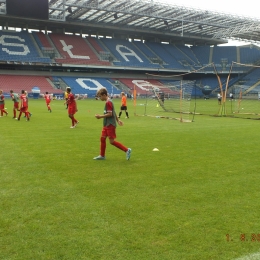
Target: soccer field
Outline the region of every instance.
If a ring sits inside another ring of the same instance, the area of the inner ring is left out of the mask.
[[[117,128],[117,140],[133,150],[131,158],[128,162],[124,153],[107,143],[106,161],[93,160],[99,153],[99,146],[102,121],[95,118],[94,114],[103,112],[104,102],[93,100],[81,100],[77,102],[79,111],[76,116],[80,123],[75,129],[70,129],[71,122],[62,101],[52,101],[51,105],[53,113],[49,113],[44,100],[29,100],[29,107],[32,117],[28,123],[23,117],[20,121],[12,119],[12,100],[5,100],[9,115],[0,119],[1,144],[0,163],[0,260],[43,260],[50,259],[79,260],[83,259],[130,260],[232,260],[242,256],[259,252],[260,242],[259,209],[259,162],[258,145],[260,138],[259,121],[224,117],[196,116],[193,123],[180,123],[179,121],[148,117],[135,117],[133,105],[128,100],[128,108],[130,119],[122,119],[125,125]],[[118,113],[120,104],[120,100],[114,100]],[[158,152],[152,152],[153,148],[159,148]]]

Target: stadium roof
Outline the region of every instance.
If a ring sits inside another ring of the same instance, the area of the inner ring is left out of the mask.
[[[140,38],[147,40],[167,41],[177,43],[196,45],[208,45],[226,43],[228,39],[247,41],[250,43],[260,44],[260,19],[203,10],[163,3],[151,0],[64,0],[49,0],[49,20],[42,20],[28,19],[17,17],[7,15],[5,9],[5,0],[0,0],[1,4],[0,11],[0,20],[1,24],[9,27],[20,27],[30,29],[35,29],[67,32],[129,38]]]

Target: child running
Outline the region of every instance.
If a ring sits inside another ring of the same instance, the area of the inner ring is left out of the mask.
[[[47,106],[49,112],[52,112],[50,105],[51,101],[51,96],[47,91],[44,96],[46,102],[46,106]]]
[[[131,148],[127,148],[122,144],[116,141],[115,142],[116,134],[116,123],[118,123],[121,127],[123,124],[123,122],[119,120],[114,109],[114,106],[111,100],[108,96],[107,90],[104,88],[100,88],[97,93],[97,97],[102,101],[105,101],[105,106],[103,115],[96,114],[95,116],[98,120],[99,119],[103,118],[103,127],[100,139],[100,155],[97,156],[92,159],[97,160],[105,160],[106,142],[106,138],[108,137],[111,145],[112,145],[125,152],[126,154],[126,159],[129,160],[131,155]]]

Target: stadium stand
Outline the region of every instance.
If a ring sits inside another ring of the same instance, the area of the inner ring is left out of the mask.
[[[218,80],[216,76],[211,76],[206,77],[203,77],[200,79],[196,81],[196,85],[200,87],[209,86],[212,90],[219,89],[219,85]]]
[[[260,68],[255,68],[251,70],[250,71],[246,76],[245,76],[240,79],[243,83],[243,85],[247,87],[247,93],[254,92],[260,92]]]
[[[136,85],[136,89],[137,95],[147,95],[148,92],[153,93],[153,90],[151,84],[147,83],[147,81],[142,79],[138,80],[136,80],[128,78],[123,78],[125,79],[120,79],[118,80],[124,84],[124,85],[128,87],[132,94]],[[144,84],[144,87],[140,86],[143,84]],[[140,82],[140,84],[137,83]],[[144,82],[146,81],[146,83]]]
[[[215,46],[213,47],[212,60],[210,60],[216,64],[220,64],[221,65],[224,63],[229,66],[231,65],[232,61],[237,61],[237,48],[234,46],[224,46],[226,47],[220,46]]]
[[[160,68],[183,70],[194,70],[213,62],[218,70],[227,70],[233,61],[254,64],[260,60],[260,51],[259,47],[250,45],[241,47],[229,46],[217,46],[213,47],[207,46],[191,46],[166,44],[150,42],[145,43],[138,41],[130,42],[126,40],[103,38],[99,39],[92,37],[82,38],[82,36],[51,33],[47,36],[42,32],[37,32],[29,33],[25,31],[18,32],[0,31],[0,43],[2,47],[0,50],[0,60],[5,61],[51,63],[55,62],[64,64],[93,65],[110,67],[113,65],[108,61],[110,56],[116,57],[112,64],[115,66],[146,68]],[[54,53],[53,46],[56,47],[62,58],[56,56],[54,61],[53,57],[44,54],[44,50],[50,50]],[[99,55],[104,51],[106,58],[101,59]],[[213,71],[212,67],[204,69],[207,71]],[[238,64],[233,66],[237,68],[241,68]],[[49,37],[54,45],[50,44]]]
[[[172,46],[168,44],[164,44],[152,42],[146,42],[146,45],[161,58],[164,62],[163,67],[165,68],[169,68],[179,70],[186,70],[186,68],[180,63],[176,60],[172,53],[173,53],[173,48]]]
[[[193,70],[213,62],[220,73],[224,71],[228,74],[228,69],[232,62],[235,61],[247,64],[254,64],[260,61],[260,49],[256,46],[249,45],[240,47],[231,46],[217,46],[213,47],[207,46],[194,46],[190,47],[183,45],[162,44],[162,43],[135,41],[131,42],[126,40],[103,38],[99,39],[92,37],[83,38],[80,36],[52,33],[47,36],[41,32],[37,32],[29,33],[25,31],[18,32],[0,31],[0,43],[2,47],[0,50],[0,60],[5,61],[32,62],[53,63],[54,59],[44,57],[40,50],[51,49],[55,46],[63,58],[60,59],[56,57],[55,60],[64,64],[91,65],[103,66],[111,68],[112,64],[108,61],[101,60],[99,54],[103,52],[116,58],[113,62],[114,66],[121,66],[145,69],[144,68],[172,69],[180,71]],[[30,91],[32,87],[37,86],[41,89],[41,92],[62,93],[61,89],[55,89],[60,86],[54,82],[63,81],[65,86],[70,86],[75,94],[88,94],[89,97],[94,97],[98,87],[106,87],[110,93],[119,94],[122,90],[117,86],[113,84],[113,80],[106,78],[91,78],[63,76],[59,77],[28,76],[8,75],[1,75],[0,81],[5,92],[9,92],[10,88],[19,93],[23,89]],[[133,86],[136,85],[138,95],[144,95],[152,93],[152,88],[157,88],[166,94],[173,94],[174,88],[175,80],[138,80],[127,78],[118,80],[129,89],[130,94],[133,90]],[[200,83],[197,79],[196,85],[210,85],[215,91],[219,88],[216,76],[211,77],[204,75]],[[258,82],[258,70],[254,73],[252,72],[242,79],[252,86]],[[239,77],[236,75],[231,75],[229,82],[229,87],[238,81]],[[227,75],[221,75],[221,81],[225,90]],[[238,65],[233,65],[237,68],[248,70]],[[213,72],[213,67],[204,69]],[[197,95],[203,95],[197,90]],[[224,68],[223,63],[227,66]]]
[[[23,31],[19,32],[1,31],[0,32],[0,43],[2,46],[2,48],[0,48],[0,60],[5,61],[29,62],[50,63],[51,59],[50,58],[40,57],[40,53],[37,51],[36,47],[33,42],[31,36],[32,35],[27,32]]]
[[[164,94],[174,95],[175,93],[175,91],[169,88],[169,87],[158,80],[152,79],[128,79],[124,78],[126,79],[120,79],[121,82],[129,88],[131,93],[133,93],[134,89],[134,85],[136,88],[137,95],[154,95],[154,92],[164,92]]]
[[[148,60],[148,58],[137,48],[130,42],[126,40],[104,38],[103,38],[99,40],[107,47],[117,60],[112,63],[116,66],[138,67],[149,68],[158,68],[158,64],[154,64]]]
[[[76,64],[87,65],[87,64],[103,66],[111,66],[111,64],[107,61],[101,61],[84,39],[80,36],[75,35],[71,35],[51,33],[49,36],[52,41],[63,58],[55,58],[56,62],[66,64]]]
[[[4,93],[8,93],[11,89],[15,92],[20,93],[22,89],[28,91],[28,94],[34,86],[39,88],[41,93],[45,93],[47,91],[50,93],[62,93],[62,90],[53,88],[53,87],[50,82],[51,82],[51,78],[42,76],[38,76],[18,75],[0,75],[0,84],[2,89]]]
[[[190,47],[183,45],[176,45],[175,47],[181,51],[181,52],[185,54],[188,59],[189,64],[191,61],[192,66],[198,67],[202,66],[201,65],[198,59],[193,52]]]
[[[212,47],[208,46],[191,46],[191,49],[192,51],[195,55],[199,61],[202,66],[204,66],[210,63],[210,48]]]
[[[92,37],[87,37],[86,39],[92,46],[96,51],[98,53],[103,52],[101,51],[105,51],[99,43],[96,38]]]
[[[260,51],[259,47],[247,46],[239,46],[238,49],[240,54],[238,63],[239,62],[245,64],[249,63],[254,64],[258,61],[260,60]]]
[[[220,88],[218,80],[216,76],[212,75],[213,76],[206,76],[202,77],[198,80],[196,82],[196,86],[202,87],[207,86],[211,87],[211,88],[213,91],[214,94],[214,91],[220,91]],[[224,90],[226,89],[227,77],[221,74],[220,79],[222,86],[222,90]],[[233,84],[238,80],[238,76],[235,75],[230,77],[228,87],[229,87]]]
[[[94,98],[99,87],[100,88],[104,87],[109,91],[107,92],[114,95],[116,94],[120,94],[121,92],[118,88],[111,83],[108,78],[99,78],[79,77],[72,77],[62,76],[64,77],[60,77],[65,83],[67,86],[71,87],[73,93],[76,94],[87,94],[89,98],[90,97]],[[53,79],[57,80],[56,78]]]
[[[190,59],[189,58],[185,53],[181,52],[179,48],[178,49],[175,45],[169,44],[164,44],[163,47],[167,52],[171,54],[174,58],[179,63],[185,68],[189,70],[193,70],[193,66],[195,65],[195,62]]]
[[[140,51],[146,55],[146,57],[154,63],[162,64],[162,60],[157,56],[155,52],[154,52],[146,46],[146,44],[140,41],[135,41],[131,43],[137,47]],[[159,66],[161,67],[163,66]]]
[[[51,44],[50,43],[47,38],[43,32],[32,32],[32,34],[34,37],[36,41],[39,46],[39,47],[44,48],[52,48]]]

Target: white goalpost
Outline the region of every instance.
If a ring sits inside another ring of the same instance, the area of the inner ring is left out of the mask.
[[[158,86],[153,86],[149,89],[145,95],[136,95],[134,100],[135,104],[135,114],[138,116],[149,116],[159,118],[163,118],[179,120],[181,122],[192,122],[190,107],[192,92],[194,85],[194,81],[176,80],[175,81],[171,81],[167,84],[162,85]]]

